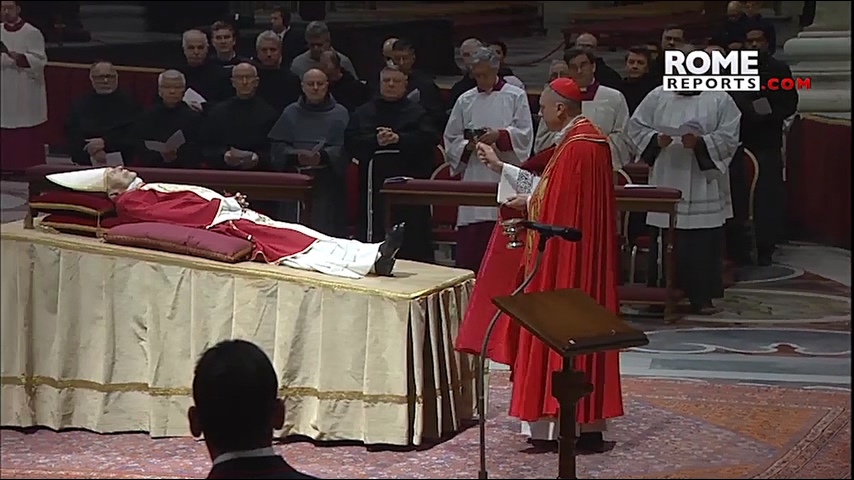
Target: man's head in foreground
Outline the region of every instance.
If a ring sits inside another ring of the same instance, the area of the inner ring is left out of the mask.
[[[203,353],[195,368],[192,390],[194,405],[189,408],[188,415],[191,433],[196,437],[203,436],[212,460],[225,453],[252,450],[271,446],[274,430],[283,428],[285,412],[283,401],[277,397],[278,389],[277,375],[269,358],[258,346],[243,340],[229,340],[218,343]]]
[[[576,82],[569,78],[562,77],[551,81],[540,96],[540,113],[547,128],[551,131],[560,131],[573,119],[581,114],[581,93],[580,88]]]

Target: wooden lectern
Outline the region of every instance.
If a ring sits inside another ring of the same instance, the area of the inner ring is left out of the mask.
[[[577,401],[592,391],[592,385],[586,382],[583,373],[572,370],[572,356],[642,346],[650,343],[645,334],[622,321],[617,314],[605,309],[580,289],[562,289],[550,291],[529,293],[520,295],[495,297],[492,301],[497,307],[563,357],[563,369],[552,373],[552,393],[559,403],[559,458],[558,479],[577,479],[575,451],[576,429],[575,415]]]

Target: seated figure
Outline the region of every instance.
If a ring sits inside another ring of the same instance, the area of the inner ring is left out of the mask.
[[[352,240],[330,237],[299,224],[286,223],[273,220],[248,208],[248,204],[244,195],[224,196],[205,187],[162,183],[145,183],[135,172],[122,167],[108,167],[51,174],[46,177],[51,182],[76,191],[105,192],[115,202],[118,215],[129,220],[175,224],[193,228],[205,229],[250,240],[254,246],[253,259],[260,259],[269,264],[282,265],[341,277],[358,279],[372,272],[384,276],[390,276],[403,238],[403,224],[396,225],[390,230],[383,243],[367,244]]]

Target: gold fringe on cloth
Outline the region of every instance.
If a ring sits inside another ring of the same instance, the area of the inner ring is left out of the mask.
[[[298,434],[321,440],[351,440],[374,444],[417,445],[455,431],[474,414],[474,357],[454,352],[453,343],[474,281],[471,272],[399,260],[395,278],[367,277],[353,282],[315,273],[261,264],[226,264],[165,253],[106,244],[95,239],[23,229],[20,223],[0,226],[3,265],[0,286],[2,358],[0,423],[5,426],[46,426],[52,428],[83,428],[99,432],[146,431],[155,437],[189,435],[186,419],[194,363],[204,349],[226,338],[243,338],[255,342],[269,354],[279,375],[287,408],[286,434]]]

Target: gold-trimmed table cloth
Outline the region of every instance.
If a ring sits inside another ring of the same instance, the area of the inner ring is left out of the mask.
[[[45,426],[53,428],[83,428],[98,432],[147,431],[154,437],[190,435],[186,418],[194,365],[203,350],[223,339],[242,338],[258,343],[269,355],[279,375],[282,395],[286,397],[287,416],[284,434],[298,434],[321,440],[353,440],[373,444],[415,445],[457,431],[465,420],[473,417],[475,358],[453,351],[453,342],[473,285],[473,274],[464,270],[398,260],[394,278],[368,277],[355,281],[259,263],[228,264],[155,251],[107,244],[95,239],[23,228],[19,222],[0,226],[2,265],[0,288],[2,388],[0,422],[4,426]]]

